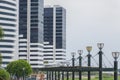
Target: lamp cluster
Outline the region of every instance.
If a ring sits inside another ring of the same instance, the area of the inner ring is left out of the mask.
[[[120,52],[112,52],[112,55],[115,60],[117,60],[118,56],[119,58]],[[102,48],[103,50],[104,44],[104,43],[97,43],[97,46],[101,52]],[[92,48],[92,46],[87,46],[86,49],[89,53],[91,52]],[[83,51],[84,50],[78,50],[78,54],[81,55],[82,55]],[[72,52],[71,55],[74,56],[77,54],[74,52]]]
[[[97,43],[97,47],[99,48],[98,56],[99,54],[99,80],[102,80],[102,70],[103,72],[102,67],[102,54],[103,54],[102,50],[104,46],[104,43]],[[117,72],[118,68],[117,64],[118,66],[118,61],[117,60],[120,54],[120,52],[112,52],[112,55],[115,60],[114,63],[114,80],[118,80]],[[88,60],[88,65],[86,66],[91,67],[91,54],[90,53],[92,49],[92,46],[87,46],[86,49],[88,52],[88,56],[87,54]],[[82,56],[81,56],[83,52],[83,50],[78,50],[79,58],[79,67],[82,67]],[[74,58],[76,53],[74,52],[71,53],[72,57],[72,64],[73,68],[75,65],[74,64],[75,58]],[[88,80],[91,80],[91,75],[90,77],[91,74],[90,70],[89,72],[88,70]],[[79,73],[79,80],[83,79],[82,78],[80,70]],[[74,80],[75,76],[74,75],[74,71],[72,74],[72,80]]]

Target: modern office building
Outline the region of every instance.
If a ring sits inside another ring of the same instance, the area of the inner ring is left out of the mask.
[[[45,7],[44,10],[44,61],[46,64],[44,65],[49,66],[55,65],[61,62],[64,62],[66,59],[66,10],[62,7],[58,5],[56,5],[52,7]]]
[[[18,0],[0,0],[0,27],[3,29],[4,35],[3,39],[0,39],[0,52],[2,55],[2,67],[6,67],[8,63],[16,59],[18,59],[18,41],[17,43],[18,39],[18,23],[17,25],[18,21],[18,14],[17,16],[18,12]]]
[[[38,68],[43,67],[43,14],[44,10],[43,5],[43,0],[19,0],[19,57],[20,59],[24,59],[28,61],[31,64],[32,68]]]

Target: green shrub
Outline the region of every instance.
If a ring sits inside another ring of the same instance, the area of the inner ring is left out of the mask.
[[[17,60],[15,61],[14,61],[8,64],[6,69],[11,75],[15,75],[18,79],[21,77],[23,77],[24,74],[24,76],[28,76],[32,73],[32,69],[30,65],[27,61],[23,60]],[[23,71],[23,69],[24,69],[24,70]]]
[[[0,68],[0,80],[9,80],[10,78],[10,77],[9,73],[5,70]]]

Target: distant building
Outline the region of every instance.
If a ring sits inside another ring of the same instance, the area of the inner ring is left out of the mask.
[[[28,61],[31,64],[32,68],[38,68],[43,67],[43,10],[44,12],[43,4],[43,0],[19,0],[19,57],[20,59],[24,59]]]
[[[44,61],[46,66],[52,66],[58,64],[60,62],[64,62],[66,59],[66,11],[63,7],[55,5],[56,6],[50,7],[45,7],[44,10]]]
[[[4,36],[3,39],[0,39],[0,52],[2,55],[2,67],[6,67],[8,63],[14,60],[18,59],[18,41],[17,43],[18,39],[18,23],[17,25],[18,21],[18,14],[17,16],[18,12],[17,14],[18,10],[17,12],[18,8],[18,3],[17,1],[19,0],[0,0],[0,28],[1,26],[4,32]]]

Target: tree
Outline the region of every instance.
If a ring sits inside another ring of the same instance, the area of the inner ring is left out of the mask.
[[[10,80],[10,76],[8,72],[4,69],[0,68],[0,80]]]
[[[0,26],[0,39],[2,39],[4,34],[3,31],[3,30]],[[1,68],[2,60],[2,56],[0,52],[0,66]]]
[[[32,69],[30,65],[27,61],[23,60],[16,60],[18,61],[14,61],[8,64],[6,69],[11,75],[15,75],[17,78],[18,79],[21,77],[25,76],[29,76],[32,72]]]
[[[2,39],[4,35],[3,29],[0,27],[0,39]]]

